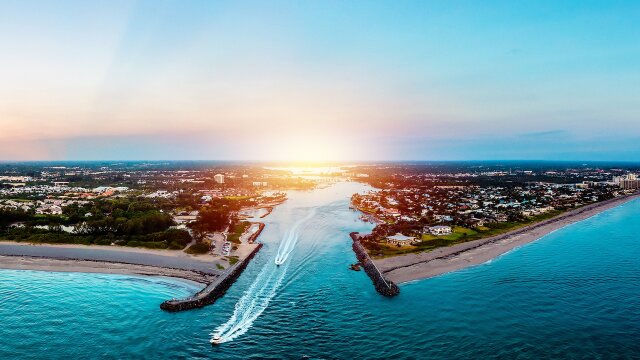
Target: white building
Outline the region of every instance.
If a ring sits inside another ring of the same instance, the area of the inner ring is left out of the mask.
[[[430,234],[437,236],[450,235],[452,232],[452,228],[449,226],[439,225],[437,226],[433,226],[428,229]]]
[[[420,241],[415,238],[416,237],[411,237],[403,235],[403,234],[398,233],[396,234],[388,237],[386,241],[387,241],[387,243],[400,246],[404,246],[411,245]]]
[[[215,176],[214,174],[214,180],[215,182],[220,184],[224,183],[224,175],[220,174],[216,174]]]
[[[209,195],[203,195],[201,198],[201,202],[203,203],[207,203],[211,201],[212,201],[213,197]]]
[[[613,183],[626,190],[632,189],[636,189],[640,188],[640,180],[638,180],[638,177],[634,174],[626,174],[628,175],[619,176],[615,176],[613,179]]]

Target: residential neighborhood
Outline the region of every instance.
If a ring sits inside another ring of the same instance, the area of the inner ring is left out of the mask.
[[[363,239],[363,244],[380,256],[400,252],[421,251],[496,234],[518,226],[551,217],[565,211],[630,193],[640,188],[640,183],[634,173],[619,169],[593,169],[523,170],[489,171],[482,169],[453,172],[441,172],[430,169],[418,174],[415,168],[404,169],[400,167],[392,168],[369,168],[369,177],[365,180],[377,188],[364,194],[353,194],[352,207],[362,212],[363,219],[375,222],[377,226],[371,234]]]

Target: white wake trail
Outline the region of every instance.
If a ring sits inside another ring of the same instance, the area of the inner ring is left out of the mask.
[[[217,328],[212,334],[212,340],[215,339],[218,344],[230,341],[245,333],[249,330],[253,323],[263,312],[268,306],[271,300],[275,295],[283,280],[287,270],[288,265],[281,269],[274,269],[273,265],[267,265],[259,275],[251,286],[243,295],[236,305],[233,314],[228,321]]]
[[[225,323],[221,325],[211,334],[213,343],[218,344],[230,341],[242,335],[248,331],[254,322],[263,312],[268,306],[282,284],[289,265],[289,262],[283,267],[276,267],[271,263],[267,263],[253,282],[236,304],[232,315]],[[299,238],[298,227],[315,215],[315,208],[305,217],[296,222],[283,239],[279,246],[278,252],[275,259],[275,264],[280,265],[284,264],[294,249]]]
[[[293,226],[287,233],[287,234],[279,246],[278,252],[275,259],[275,263],[279,265],[283,264],[288,258],[291,253],[294,249],[299,237],[298,231],[297,230],[300,225],[305,222],[311,218],[315,215],[315,209],[313,209],[308,215],[296,222]]]

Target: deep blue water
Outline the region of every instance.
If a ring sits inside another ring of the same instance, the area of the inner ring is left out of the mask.
[[[94,274],[79,274],[0,270],[0,359],[27,358],[257,358],[438,358],[442,359],[495,358],[537,359],[542,358],[640,358],[640,201],[634,201],[558,231],[483,265],[431,279],[402,285],[400,296],[390,299],[379,296],[364,273],[350,271],[347,266],[354,261],[348,232],[369,230],[370,226],[357,220],[358,215],[348,209],[348,194],[364,189],[363,185],[347,183],[312,192],[290,193],[290,199],[266,218],[267,226],[260,238],[266,245],[226,295],[213,305],[202,309],[178,313],[163,313],[158,305],[167,298],[183,296],[195,290],[192,286],[175,280]],[[297,238],[297,242],[283,266],[276,267],[274,261],[281,242]],[[212,332],[230,340],[213,348],[209,343]],[[288,230],[307,215],[294,234]]]

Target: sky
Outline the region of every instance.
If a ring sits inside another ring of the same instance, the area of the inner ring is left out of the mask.
[[[301,161],[528,159],[533,160],[640,160],[640,1],[583,0],[419,1],[214,1],[122,1],[60,1],[0,0],[0,160],[256,160]]]

